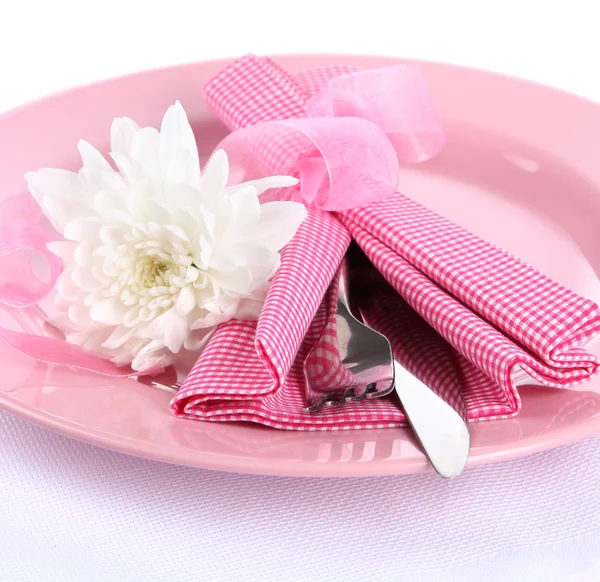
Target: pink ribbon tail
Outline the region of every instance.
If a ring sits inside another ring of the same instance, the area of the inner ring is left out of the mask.
[[[414,163],[426,161],[439,153],[445,144],[445,135],[432,103],[424,75],[418,66],[411,64],[402,64],[384,68],[360,71],[336,76],[329,80],[326,88],[310,99],[307,105],[307,112],[310,117],[359,117],[371,122],[383,131],[395,150],[399,160],[408,163]]]

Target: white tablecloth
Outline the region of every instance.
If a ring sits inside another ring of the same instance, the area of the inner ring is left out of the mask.
[[[0,411],[0,581],[81,582],[151,582],[259,580],[288,581],[322,580],[345,581],[398,580],[414,582],[512,582],[597,581],[600,577],[600,438],[594,438],[522,459],[470,469],[458,480],[444,481],[432,474],[356,479],[312,479],[238,475],[168,465],[100,449],[52,433]]]

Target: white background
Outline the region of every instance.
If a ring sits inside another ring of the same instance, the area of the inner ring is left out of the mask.
[[[141,580],[414,580],[507,581],[596,580],[600,579],[600,440],[593,440],[528,459],[470,471],[458,481],[443,484],[430,475],[342,482],[237,476],[186,469],[139,460],[76,443],[0,413],[0,581]],[[75,85],[152,67],[249,53],[337,52],[394,55],[463,64],[528,78],[600,101],[600,38],[597,0],[546,1],[382,0],[351,1],[183,0],[0,0],[0,112],[42,95]]]
[[[13,107],[24,101],[63,88],[137,70],[211,58],[234,57],[249,51],[259,54],[305,52],[362,53],[412,57],[468,65],[532,79],[600,100],[598,12],[597,0],[331,0],[0,0],[0,110]]]

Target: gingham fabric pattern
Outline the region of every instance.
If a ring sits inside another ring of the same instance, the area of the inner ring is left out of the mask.
[[[305,402],[302,362],[322,333],[332,312],[326,290],[349,242],[346,228],[385,278],[364,310],[368,322],[390,338],[397,359],[459,410],[466,408],[470,421],[516,415],[521,403],[513,379],[516,370],[524,370],[543,384],[564,388],[585,380],[599,369],[599,360],[580,347],[600,330],[600,314],[596,305],[548,279],[538,271],[400,194],[376,204],[344,213],[338,218],[314,210],[292,243],[285,250],[258,324],[235,321],[219,328],[171,404],[175,414],[204,419],[255,421],[279,428],[307,430],[363,428],[395,426],[405,421],[395,397],[353,403],[311,414],[302,411]],[[307,71],[292,77],[268,59],[246,56],[223,71],[206,86],[206,102],[232,130],[262,121],[301,115],[306,102],[331,76],[352,70],[344,67]],[[276,167],[281,158],[281,147],[258,146],[267,166]]]
[[[299,73],[294,79],[269,59],[260,59],[250,55],[234,62],[230,69],[225,69],[205,86],[205,100],[208,106],[215,111],[228,128],[234,130],[244,128],[259,122],[304,117],[307,96],[316,93],[332,76],[355,71],[354,67],[342,66],[315,69]],[[246,136],[247,150],[253,153],[254,161],[266,175],[280,174],[297,175],[294,165],[296,157],[289,152],[301,151],[304,141],[303,137],[296,132],[281,131],[264,134]],[[229,96],[225,99],[221,98],[224,94]]]
[[[270,59],[248,55],[239,59],[215,76],[205,87],[205,101],[227,127],[233,130],[239,129],[265,121],[304,117],[306,105],[309,97],[317,93],[326,82],[333,77],[344,73],[353,72],[356,68],[348,66],[338,66],[312,69],[291,76]]]
[[[372,269],[367,273],[362,272],[356,290],[357,302],[366,322],[372,327],[385,335],[392,344],[395,358],[399,363],[448,402],[451,406],[465,417],[470,413],[472,419],[481,410],[487,409],[490,415],[489,405],[493,401],[497,407],[494,413],[501,414],[514,410],[517,405],[515,401],[509,399],[496,383],[468,361],[443,338],[421,317],[409,305],[378,271]]]

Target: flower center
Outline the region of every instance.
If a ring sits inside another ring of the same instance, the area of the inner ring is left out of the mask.
[[[119,271],[118,280],[121,299],[125,305],[139,305],[140,309],[139,318],[147,321],[156,316],[158,312],[171,308],[174,304],[183,288],[197,280],[201,273],[194,264],[191,255],[189,241],[185,233],[153,223],[141,223],[133,226],[132,230],[124,235],[121,243],[116,248],[117,257],[115,264]]]
[[[143,289],[146,289],[158,286],[164,286],[169,277],[169,272],[174,265],[152,256],[141,254],[135,262],[135,270],[132,274],[133,282],[129,285],[131,289],[139,292]]]

